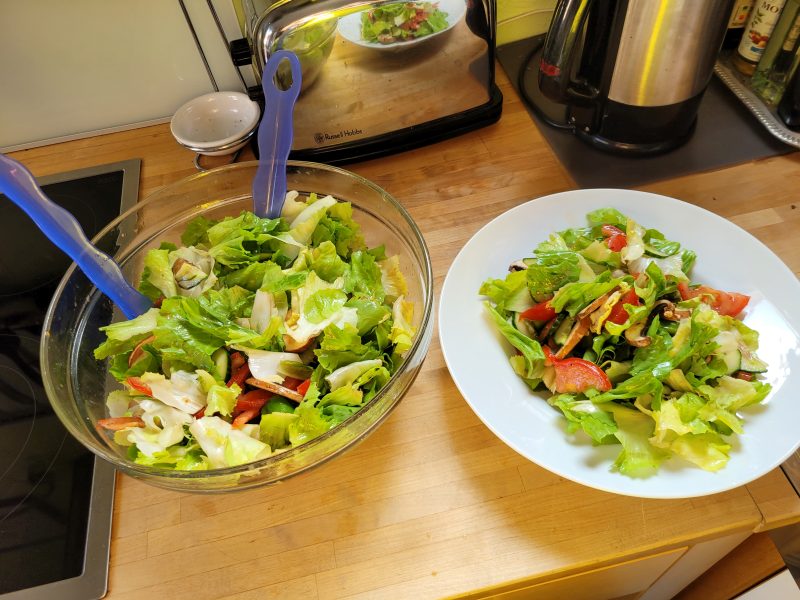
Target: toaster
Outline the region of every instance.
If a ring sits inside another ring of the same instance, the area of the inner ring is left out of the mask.
[[[282,0],[270,2],[255,0],[233,0],[243,37],[229,43],[232,61],[239,68],[252,68],[258,84],[247,89],[251,97],[263,105],[261,77],[268,56],[278,50],[290,50],[299,57],[302,73],[302,87],[294,109],[293,142],[290,158],[335,164],[381,156],[433,143],[498,121],[502,108],[502,95],[495,82],[496,0],[435,0],[431,2],[415,2],[347,0]],[[291,76],[287,63],[285,75]]]

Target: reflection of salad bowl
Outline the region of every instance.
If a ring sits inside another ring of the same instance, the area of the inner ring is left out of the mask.
[[[341,36],[350,42],[363,47],[392,52],[396,52],[419,46],[430,40],[435,39],[454,28],[464,18],[467,9],[465,0],[438,0],[433,2],[401,2],[386,4],[376,8],[347,15],[339,20],[338,30]],[[369,16],[373,16],[375,22],[366,30],[363,20]]]
[[[337,31],[337,18],[332,18],[321,22],[299,28],[285,35],[279,43],[279,48],[294,52],[300,61],[302,77],[302,91],[309,88],[321,73],[323,67],[332,51]],[[290,76],[287,62],[280,65],[277,74],[279,80]]]
[[[236,247],[260,255],[280,249],[269,256],[283,267],[270,266],[273,277],[247,282],[243,269],[235,269],[234,281],[218,270],[218,281],[193,296],[184,269],[201,261],[177,259],[163,271],[184,291],[161,301],[156,320],[137,329],[125,321],[115,335],[99,329],[123,318],[74,265],[61,281],[47,313],[41,350],[42,377],[53,408],[70,433],[93,452],[126,473],[161,487],[194,492],[219,492],[274,483],[327,461],[364,437],[383,421],[413,382],[429,346],[432,330],[433,285],[430,259],[421,234],[405,210],[388,194],[360,176],[334,167],[291,161],[287,171],[288,189],[320,197],[304,207],[288,200],[288,208],[297,210],[269,233],[250,228],[263,237]],[[212,222],[228,224],[252,207],[250,187],[257,163],[250,162],[207,171],[162,188],[111,223],[94,240],[98,246],[118,248],[115,258],[129,280],[138,282],[145,272],[149,282],[159,284],[157,258],[204,246],[199,237],[182,245],[181,235],[191,221],[195,233]],[[198,347],[185,336],[208,340],[219,334],[198,331],[196,319],[172,321],[177,306],[203,306],[212,291],[229,301],[266,293],[271,305],[266,318],[279,334],[259,354],[255,337],[266,340],[268,328],[255,327],[256,306],[225,316],[212,309],[238,341],[227,340],[208,368],[216,383],[189,366]],[[261,397],[261,406],[243,420],[239,404],[250,384],[244,382],[226,410],[221,409],[244,357],[250,369],[248,380],[267,384],[273,393]],[[308,243],[293,260],[286,257],[317,201],[326,214],[308,229]],[[202,388],[203,411],[174,411],[194,396],[182,386],[192,379]],[[253,356],[270,361],[278,339],[281,350],[291,354],[272,364],[277,378],[258,372]],[[370,384],[363,368],[331,378],[340,365],[349,366],[348,353],[372,368]],[[310,331],[308,347],[291,347],[302,323],[325,328]],[[121,342],[123,347],[107,348],[112,358],[97,361],[94,352],[101,344]],[[365,245],[353,241],[343,224],[357,222]],[[327,372],[312,374],[326,355]],[[342,201],[333,210],[325,193]],[[163,367],[164,375],[149,373],[155,363]],[[281,314],[277,289],[288,305]],[[131,428],[125,425],[125,418],[142,421]],[[225,259],[214,249],[218,268]],[[298,308],[295,320],[290,319],[292,303]],[[408,324],[393,311],[399,305]],[[176,338],[164,347],[162,335]],[[311,295],[311,281],[322,291]],[[383,299],[365,290],[381,290]],[[178,426],[167,432],[177,414]],[[372,284],[363,276],[372,269]],[[344,202],[352,205],[351,220]],[[123,346],[136,343],[134,351]]]

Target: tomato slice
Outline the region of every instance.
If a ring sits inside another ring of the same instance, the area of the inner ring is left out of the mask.
[[[126,384],[133,390],[145,395],[152,397],[152,392],[151,388],[138,377],[127,377],[126,380]]]
[[[615,226],[606,224],[601,227],[601,232],[606,239],[606,244],[609,249],[613,251],[618,252],[627,245],[627,239],[624,231]]]
[[[297,390],[298,386],[302,384],[304,380],[297,379],[290,377],[285,377],[283,382],[281,385],[286,388],[293,390]]]
[[[558,314],[549,304],[549,300],[537,304],[520,313],[520,317],[527,320],[538,321],[548,321],[554,318]]]
[[[689,288],[687,282],[679,282],[678,287],[681,298],[684,300],[700,297],[701,301],[707,304],[721,315],[736,317],[746,307],[750,300],[750,296],[735,292],[726,292],[702,285],[692,289]]]
[[[610,390],[612,385],[606,373],[597,365],[589,361],[575,357],[557,360],[550,349],[544,345],[543,350],[546,357],[546,364],[551,365],[555,372],[555,381],[554,385],[556,393],[581,393],[593,388],[601,392]]]
[[[622,295],[619,301],[613,307],[607,321],[617,324],[624,324],[628,318],[628,314],[624,307],[625,303],[635,306],[640,306],[640,301],[638,296],[632,287],[629,291]]]

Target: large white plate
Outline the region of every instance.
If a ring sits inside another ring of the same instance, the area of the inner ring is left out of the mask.
[[[455,26],[464,16],[466,12],[466,5],[465,0],[437,0],[438,8],[447,14],[448,26],[442,30],[426,36],[405,41],[401,41],[385,44],[366,41],[362,38],[361,29],[361,16],[364,11],[341,17],[338,23],[338,33],[347,40],[361,46],[380,50],[397,51],[416,46],[447,32]]]
[[[445,361],[459,390],[480,419],[507,445],[537,464],[565,478],[606,491],[633,496],[655,498],[683,498],[717,493],[748,483],[784,462],[800,443],[800,281],[765,245],[737,226],[708,211],[668,197],[628,190],[599,189],[565,192],[532,200],[497,217],[474,235],[456,257],[443,284],[439,312],[439,333]],[[698,253],[691,279],[718,288],[750,294],[751,300],[743,315],[744,322],[760,332],[759,354],[770,366],[765,378],[774,388],[762,405],[743,410],[744,434],[732,437],[731,461],[720,472],[710,473],[674,458],[664,463],[656,476],[635,480],[610,470],[620,445],[593,447],[587,435],[568,436],[561,413],[546,403],[546,393],[534,393],[514,374],[508,360],[511,349],[487,317],[477,290],[486,278],[504,278],[509,263],[532,254],[532,250],[552,232],[586,224],[585,214],[600,207],[615,207],[644,226],[654,228]]]

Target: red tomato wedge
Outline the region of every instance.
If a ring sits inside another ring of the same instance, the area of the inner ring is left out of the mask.
[[[575,357],[571,357],[560,360],[556,358],[548,347],[544,346],[543,350],[546,357],[546,363],[552,366],[555,372],[554,388],[556,393],[581,393],[593,388],[601,392],[610,390],[612,385],[606,373],[597,365],[589,361]]]
[[[639,298],[634,289],[632,288],[622,296],[619,301],[613,307],[607,321],[617,324],[624,324],[628,318],[628,314],[624,307],[625,303],[639,307],[640,303]]]
[[[146,384],[138,377],[127,377],[126,380],[126,384],[133,390],[145,395],[152,397],[152,391],[150,387]]]
[[[734,317],[740,314],[742,310],[746,307],[750,300],[749,296],[735,292],[726,292],[702,285],[696,288],[690,289],[685,281],[678,284],[678,288],[681,298],[684,300],[700,297],[701,301],[707,304],[719,314]]]
[[[615,252],[618,252],[627,245],[627,239],[625,233],[617,227],[612,225],[603,225],[601,229],[602,234],[606,237],[606,244],[609,249]]]
[[[548,321],[554,318],[558,314],[549,304],[549,300],[537,304],[520,313],[520,317],[527,320],[538,321]]]

